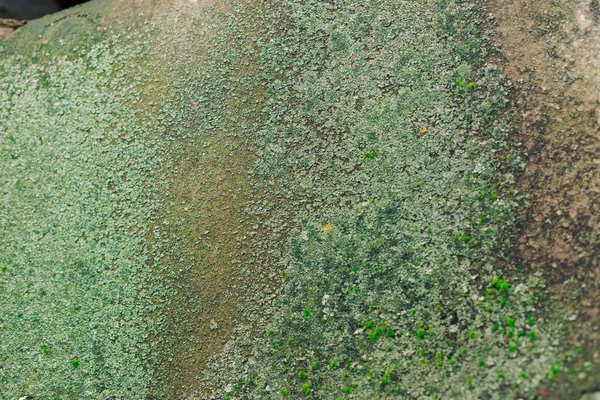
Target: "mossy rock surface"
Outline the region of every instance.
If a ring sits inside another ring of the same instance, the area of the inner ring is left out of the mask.
[[[515,249],[527,199],[516,189],[523,170],[523,150],[514,140],[516,122],[499,52],[491,41],[483,3],[457,1],[233,1],[210,3],[186,0],[132,5],[123,11],[119,1],[98,1],[30,23],[0,43],[0,310],[0,397],[7,398],[246,398],[538,398],[542,389],[560,398],[574,398],[597,381],[597,367],[582,349],[594,346],[569,337],[569,324],[591,332],[595,321],[577,320],[571,305],[553,301],[544,273],[519,258]]]

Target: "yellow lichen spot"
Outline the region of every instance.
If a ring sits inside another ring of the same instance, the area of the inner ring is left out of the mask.
[[[427,133],[427,128],[423,128],[420,130],[420,134],[425,135],[423,134]]]
[[[331,223],[329,223],[327,224],[323,227],[324,232],[325,231],[331,231],[333,229],[333,225]]]

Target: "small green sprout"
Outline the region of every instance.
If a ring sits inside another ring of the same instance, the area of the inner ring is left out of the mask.
[[[556,375],[560,373],[562,370],[562,365],[560,364],[552,364],[551,367],[551,372],[549,377],[551,380],[555,379]]]
[[[481,367],[485,366],[485,361],[480,359],[477,364],[480,368]]]
[[[533,316],[530,312],[528,315],[528,323],[530,326],[534,326],[535,325],[535,321],[533,320]]]
[[[299,371],[298,375],[300,379],[307,379],[309,375],[307,375],[309,374],[303,371]]]
[[[79,360],[75,359],[72,359],[70,362],[71,365],[76,368],[79,367],[80,363]]]
[[[507,282],[499,279],[495,279],[491,282],[491,286],[497,289],[498,291],[497,295],[499,295],[506,291],[510,288],[510,284]]]
[[[308,318],[312,316],[312,314],[311,310],[307,309],[304,309],[303,314],[305,318]]]
[[[366,161],[373,160],[378,157],[379,153],[377,149],[372,149],[363,154],[362,158]]]
[[[302,385],[302,390],[306,395],[310,394],[312,386],[313,385],[309,382],[308,382]]]
[[[373,331],[369,332],[368,337],[373,341],[377,340],[377,339],[383,335],[383,331],[382,328],[378,327]]]
[[[426,333],[425,330],[421,329],[418,329],[417,332],[418,339],[420,340],[424,339]]]

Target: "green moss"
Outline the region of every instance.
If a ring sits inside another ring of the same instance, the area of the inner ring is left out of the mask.
[[[507,282],[499,279],[495,279],[491,282],[491,286],[497,289],[497,294],[499,295],[503,293],[509,289],[511,285]]]
[[[374,341],[380,338],[383,334],[383,329],[379,327],[368,333],[369,339],[370,339],[373,341]]]
[[[312,389],[312,384],[309,382],[302,384],[302,391],[307,395],[311,393]]]
[[[312,2],[283,1],[279,3],[293,29],[276,32],[274,41],[263,48],[265,70],[276,70],[283,61],[295,72],[277,77],[290,85],[269,83],[269,93],[281,106],[269,111],[269,124],[258,134],[262,156],[256,161],[257,182],[277,177],[282,192],[305,206],[295,216],[295,229],[290,230],[290,270],[274,318],[278,331],[293,332],[296,339],[289,347],[301,358],[345,359],[346,370],[319,369],[319,382],[344,392],[356,391],[359,398],[377,398],[398,387],[405,388],[409,396],[418,397],[425,393],[464,398],[464,382],[471,376],[484,383],[470,387],[472,397],[488,397],[496,394],[497,368],[481,368],[479,360],[498,353],[493,362],[504,371],[528,364],[548,342],[530,342],[513,352],[517,321],[525,321],[535,280],[516,278],[496,266],[495,257],[505,251],[505,240],[514,228],[515,203],[497,195],[508,188],[501,173],[503,166],[494,155],[497,148],[512,154],[504,112],[508,97],[498,68],[484,63],[487,51],[476,26],[480,16],[476,7],[457,2],[428,4],[381,1],[377,6],[357,1],[345,2],[343,7]],[[297,387],[299,376],[280,376],[275,366],[283,354],[258,347],[254,356],[264,382],[282,382]],[[524,393],[534,390],[533,386],[507,375],[504,379]],[[299,318],[296,310],[310,310],[317,318]],[[310,368],[309,360],[297,362],[299,367]],[[492,327],[500,334],[488,335],[485,327]],[[399,369],[397,374],[385,377],[385,371]],[[321,396],[320,389],[313,388],[312,395]],[[499,320],[511,329],[502,329]]]
[[[363,160],[367,161],[372,160],[373,160],[378,157],[379,153],[377,149],[373,149],[363,154]]]
[[[303,371],[299,371],[298,376],[301,379],[306,379],[308,378],[308,374],[307,373]]]

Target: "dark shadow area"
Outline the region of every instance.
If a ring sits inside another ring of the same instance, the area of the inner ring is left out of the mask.
[[[0,0],[0,18],[22,20],[29,20],[39,18],[45,15],[53,13],[85,2],[90,0]]]

